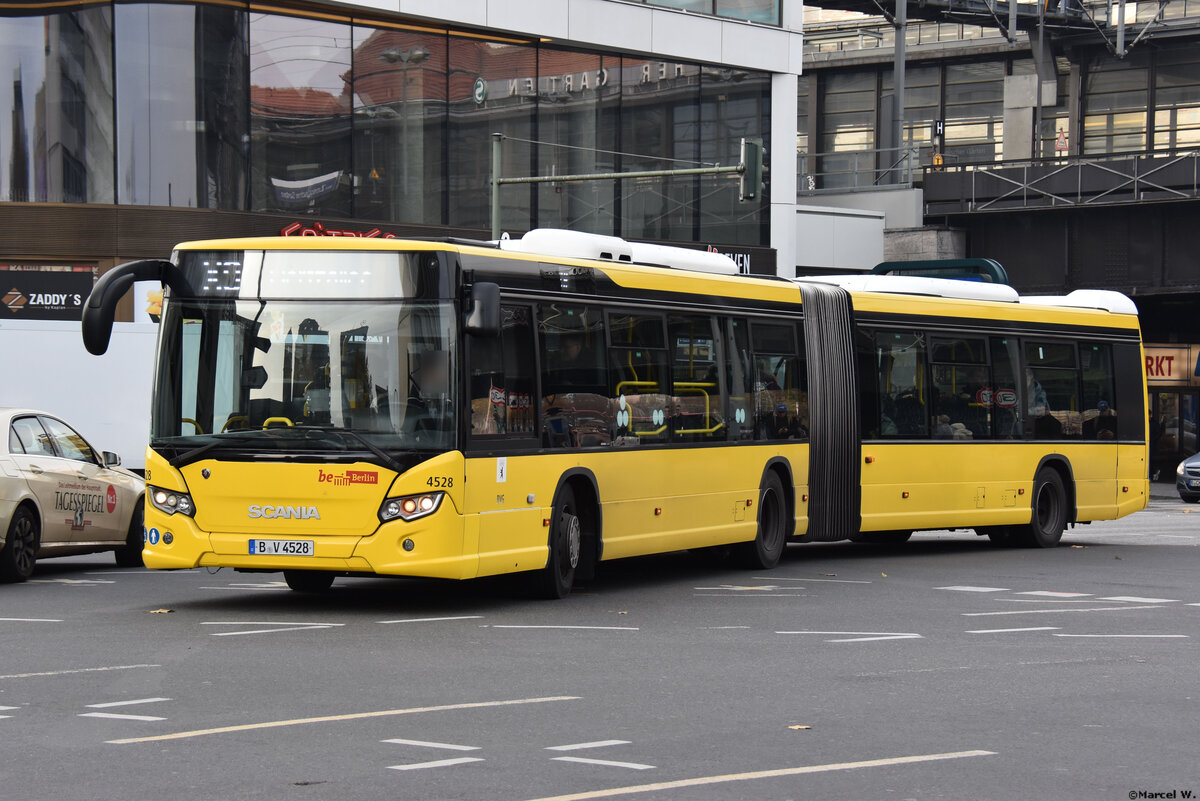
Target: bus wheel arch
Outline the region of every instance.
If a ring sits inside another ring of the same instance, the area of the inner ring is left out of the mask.
[[[536,596],[549,599],[560,599],[569,594],[575,581],[591,578],[602,553],[601,524],[599,495],[594,474],[585,468],[575,468],[566,472],[560,477],[553,496],[548,537],[547,565],[534,573],[533,589]]]
[[[785,504],[785,540],[795,536],[796,517],[795,483],[793,479],[793,472],[789,461],[783,457],[772,457],[766,464],[760,482],[760,488],[764,486],[769,471],[776,474],[782,486],[783,497]]]

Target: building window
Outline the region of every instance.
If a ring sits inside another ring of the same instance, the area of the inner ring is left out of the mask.
[[[1144,151],[1147,147],[1148,51],[1134,51],[1124,60],[1112,60],[1105,54],[1096,58],[1088,67],[1083,102],[1084,109],[1082,150],[1084,154],[1099,154]]]
[[[113,80],[112,47],[113,19],[111,7],[99,6],[62,13],[4,19],[0,29],[0,107],[5,128],[0,136],[0,200],[27,202],[113,203]]]
[[[1003,62],[978,62],[980,63],[948,64],[945,69],[945,157],[948,163],[990,162],[1001,159],[1003,139],[1003,91],[1005,66]]]
[[[823,74],[821,82],[821,151],[823,155],[818,166],[817,188],[853,187],[859,173],[866,173],[868,183],[874,167],[874,154],[876,115],[876,74],[872,72]]]
[[[361,219],[434,224],[443,223],[445,200],[445,158],[447,37],[397,29],[358,26],[354,27],[353,78],[354,216]]]
[[[250,18],[251,198],[253,210],[351,217],[351,113],[349,78],[351,70],[351,27],[345,24],[287,16],[252,13]]]
[[[1200,145],[1200,54],[1194,46],[1158,51],[1155,74],[1154,146],[1155,150],[1170,150],[1194,148]]]
[[[742,138],[763,138],[765,153],[770,154],[770,76],[766,73],[719,67],[704,67],[701,71],[700,119],[700,158],[704,163],[735,164],[739,163]],[[765,189],[753,200],[739,201],[739,182],[735,176],[725,175],[699,176],[699,241],[715,241],[756,246],[768,240],[769,192]]]

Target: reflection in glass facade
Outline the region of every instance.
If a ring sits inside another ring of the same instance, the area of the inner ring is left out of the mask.
[[[0,28],[0,108],[8,112],[0,117],[0,200],[32,202],[113,203],[113,125],[112,8],[102,6],[32,17],[5,18]]]
[[[0,35],[0,201],[126,204],[242,210],[490,229],[491,133],[504,133],[502,170],[506,176],[608,172],[737,163],[740,138],[769,136],[769,73],[609,55],[352,20],[266,12],[231,3],[123,2],[90,4],[83,9],[5,17]],[[736,175],[509,186],[502,188],[502,229],[518,232],[537,226],[558,226],[629,237],[762,245],[768,243],[766,192],[755,202],[739,203]],[[767,13],[777,2],[717,2],[712,13]]]

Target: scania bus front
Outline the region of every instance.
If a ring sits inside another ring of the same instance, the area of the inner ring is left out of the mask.
[[[474,576],[473,556],[464,556],[461,512],[464,468],[455,398],[458,370],[459,309],[457,265],[453,251],[408,242],[404,250],[371,249],[367,242],[330,242],[330,249],[290,249],[288,240],[233,240],[184,244],[178,247],[162,313],[147,468],[146,565],[153,568],[230,567],[245,570],[281,570],[296,589],[323,590],[340,571],[462,578]]]

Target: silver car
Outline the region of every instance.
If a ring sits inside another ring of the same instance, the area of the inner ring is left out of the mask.
[[[136,474],[118,467],[120,460],[116,453],[95,451],[80,434],[57,417],[36,410],[0,407],[0,425],[7,435],[0,438],[0,582],[22,582],[32,574],[36,559],[114,550],[119,566],[138,566],[142,564],[144,483]]]

